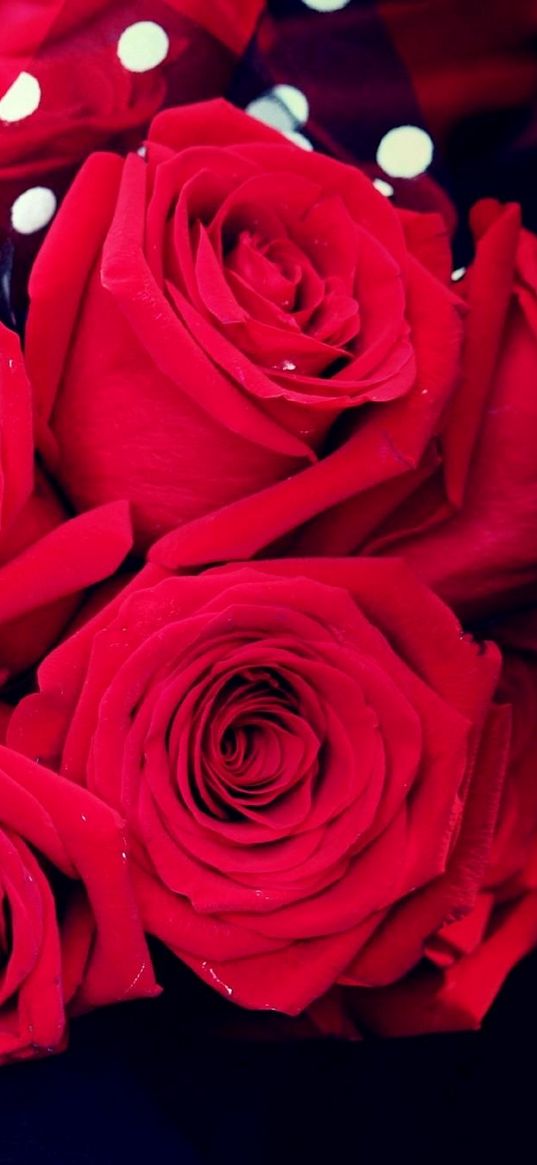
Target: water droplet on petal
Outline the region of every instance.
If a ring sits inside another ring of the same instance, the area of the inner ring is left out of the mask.
[[[290,360],[285,359],[278,362],[272,366],[275,370],[285,372],[291,371],[296,371],[296,364]]]

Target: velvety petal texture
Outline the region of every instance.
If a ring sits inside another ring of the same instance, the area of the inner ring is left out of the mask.
[[[132,544],[132,530],[127,506],[123,503],[112,503],[67,520],[48,487],[38,486],[16,524],[17,541],[22,532],[42,530],[41,536],[24,546],[21,552],[2,561],[12,540],[0,539],[0,668],[10,676],[16,676],[37,662],[56,641],[80,606],[87,588],[111,575],[121,564]]]
[[[128,505],[124,502],[111,503],[70,519],[55,489],[40,469],[34,470],[32,395],[17,336],[0,324],[0,688],[36,663],[55,641],[76,611],[87,588],[111,575],[119,567],[132,545],[132,531]]]
[[[512,727],[505,782],[491,848],[472,907],[468,913],[442,925],[426,944],[423,959],[412,973],[385,989],[369,991],[345,989],[330,993],[311,1013],[313,1024],[325,1034],[338,1035],[341,1030],[368,1031],[383,1035],[410,1035],[478,1028],[510,970],[537,944],[537,791],[535,749],[535,727],[537,712],[537,615],[530,609],[495,626],[494,631],[505,653],[498,696],[511,711]]]
[[[0,1062],[58,1051],[65,1043],[67,1015],[99,1005],[157,993],[128,871],[123,824],[117,814],[88,792],[32,761],[0,745]]]
[[[378,987],[395,980],[418,963],[431,936],[450,919],[472,911],[488,858],[501,790],[508,728],[503,708],[493,703],[500,663],[497,649],[466,637],[451,612],[399,562],[372,559],[271,561],[180,577],[151,566],[50,655],[39,670],[39,692],[18,704],[7,727],[10,745],[39,758],[111,805],[126,819],[137,896],[144,923],[212,986],[242,1005],[296,1014],[336,982]]]
[[[527,603],[537,578],[537,331],[537,238],[521,228],[518,207],[486,200],[475,207],[471,218],[476,244],[475,259],[457,288],[464,311],[464,337],[461,368],[442,416],[431,429],[424,417],[436,396],[430,392],[446,362],[446,320],[434,295],[437,284],[429,286],[429,307],[424,332],[428,370],[423,389],[369,417],[366,426],[348,432],[330,455],[297,475],[166,535],[151,551],[154,560],[172,569],[256,555],[272,545],[289,553],[324,555],[361,553],[399,555],[467,621],[511,609],[522,599]],[[383,466],[382,480],[377,473],[380,455]]]
[[[31,390],[24,366],[18,336],[0,324],[0,539],[31,494],[33,479],[33,451]]]
[[[438,423],[458,370],[462,307],[447,284],[449,250],[440,218],[421,227],[419,215],[400,217],[364,174],[329,158],[306,151],[221,100],[160,112],[151,126],[144,156],[92,155],[74,183],[38,257],[31,276],[27,352],[39,417],[40,445],[48,465],[77,509],[124,497],[132,502],[138,545],[145,546],[161,534],[280,483],[297,482],[296,519],[311,517],[320,485],[326,481],[326,505],[394,475],[419,456]],[[305,508],[299,502],[305,479]]]

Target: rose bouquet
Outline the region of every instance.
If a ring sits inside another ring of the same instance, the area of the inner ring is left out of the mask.
[[[472,258],[453,280],[453,210],[433,180],[410,175],[402,197],[380,176],[302,134],[308,112],[290,86],[280,85],[247,113],[210,92],[224,92],[262,5],[204,5],[171,2],[123,12],[123,5],[49,5],[50,24],[33,26],[34,44],[22,44],[15,20],[0,113],[0,184],[12,213],[4,250],[4,324],[0,332],[0,1010],[0,1060],[63,1048],[69,1017],[94,1006],[158,992],[151,956],[158,941],[236,1008],[304,1016],[317,1034],[412,1034],[478,1026],[512,966],[537,943],[537,239],[524,229],[517,206],[483,198],[471,211]],[[194,54],[190,80],[173,81],[186,38]],[[73,122],[65,126],[51,98],[75,92]],[[397,183],[408,163],[389,163],[390,133],[377,157]],[[80,62],[80,79],[64,72],[71,54]],[[424,130],[396,139],[424,146]]]

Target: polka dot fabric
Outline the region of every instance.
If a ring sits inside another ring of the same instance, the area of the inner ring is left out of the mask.
[[[491,0],[485,13],[479,0],[459,4],[450,0],[269,0],[252,42],[233,80],[231,98],[258,118],[288,133],[299,133],[312,147],[365,167],[379,190],[405,208],[440,210],[455,225],[456,214],[463,223],[472,204],[484,195],[521,202],[527,226],[537,227],[537,175],[534,156],[537,143],[537,59],[533,47],[537,30],[537,7],[529,0]],[[468,241],[463,230],[457,244],[463,262],[468,256]],[[285,100],[288,87],[295,95],[292,109]],[[308,110],[307,119],[298,117],[301,104]]]
[[[454,205],[465,216],[467,208],[483,194],[522,201],[528,225],[536,225],[537,183],[533,161],[537,130],[537,62],[530,46],[537,29],[537,12],[529,0],[493,1],[485,23],[479,0],[469,0],[463,7],[448,0],[383,0],[210,0],[60,0],[11,2],[4,17],[0,63],[0,283],[12,283],[11,304],[0,308],[3,319],[23,313],[23,286],[31,260],[79,164],[92,149],[140,149],[146,127],[157,109],[223,94],[305,150],[317,149],[364,166],[383,195],[413,209],[439,209],[455,224]],[[460,249],[461,265],[467,258],[464,237]]]
[[[225,93],[238,60],[250,38],[261,6],[259,0],[212,0],[210,7],[202,0],[113,0],[71,0],[67,3],[29,1],[11,4],[3,19],[0,67],[0,279],[3,289],[0,317],[7,323],[18,322],[24,311],[24,288],[30,263],[76,170],[90,152],[104,148],[122,151],[139,147],[151,118],[161,107],[210,98]],[[7,282],[11,287],[8,304],[6,290]]]

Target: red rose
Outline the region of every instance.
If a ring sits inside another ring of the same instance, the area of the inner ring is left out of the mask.
[[[416,461],[438,424],[458,366],[460,321],[455,299],[446,284],[450,254],[435,216],[400,215],[360,172],[320,155],[309,154],[224,102],[161,112],[148,135],[147,158],[95,155],[85,164],[43,246],[33,272],[26,348],[41,420],[41,444],[48,464],[77,508],[121,497],[132,501],[139,540],[145,544],[164,531],[290,478],[297,486],[291,505],[295,520],[354,493],[397,475]]]
[[[535,725],[537,717],[537,614],[524,612],[496,631],[506,650],[499,695],[512,706],[513,730],[506,777],[495,834],[486,870],[473,909],[462,919],[443,926],[426,946],[426,958],[412,976],[382,991],[341,991],[317,1006],[313,1017],[324,1033],[336,1033],[354,1021],[356,1025],[386,1035],[402,1035],[478,1027],[512,967],[537,944],[537,782],[535,778]]]
[[[0,686],[33,664],[55,641],[75,611],[86,588],[112,574],[121,563],[130,548],[132,539],[128,508],[125,503],[114,503],[69,520],[60,501],[42,474],[34,478],[30,387],[25,373],[17,336],[0,325]]]
[[[156,987],[128,875],[122,823],[115,813],[88,792],[6,748],[0,746],[0,1062],[58,1050],[65,1044],[66,1014],[128,998],[156,994]]]
[[[26,501],[32,490],[33,472],[32,415],[30,386],[24,370],[18,337],[0,323],[0,536]]]
[[[342,449],[296,477],[167,536],[151,553],[155,560],[170,568],[251,556],[286,534],[285,552],[312,554],[383,553],[404,555],[421,577],[466,617],[512,603],[518,592],[534,582],[537,574],[537,393],[537,239],[520,229],[518,209],[484,201],[475,208],[472,219],[477,242],[475,261],[458,287],[467,302],[463,359],[458,385],[444,414],[439,437],[431,441],[420,462],[403,466],[398,477],[370,491],[355,490],[355,496],[338,507],[331,507],[330,466],[335,467]]]
[[[396,980],[419,961],[428,939],[447,919],[472,910],[486,861],[502,782],[505,733],[503,710],[491,705],[500,660],[496,649],[465,637],[451,612],[397,560],[353,559],[268,562],[175,578],[149,566],[124,592],[48,657],[39,670],[40,692],[23,700],[11,718],[8,741],[91,789],[125,816],[133,855],[133,877],[144,923],[210,984],[246,1007],[298,1012],[335,982],[379,985]]]
[[[469,616],[513,603],[519,590],[535,587],[537,566],[537,238],[520,228],[518,207],[488,202],[476,205],[471,219],[476,239],[476,258],[460,287],[468,305],[463,371],[458,389],[447,412],[442,437],[443,467],[429,479],[365,546],[366,552],[403,553],[415,570],[452,605]]]

